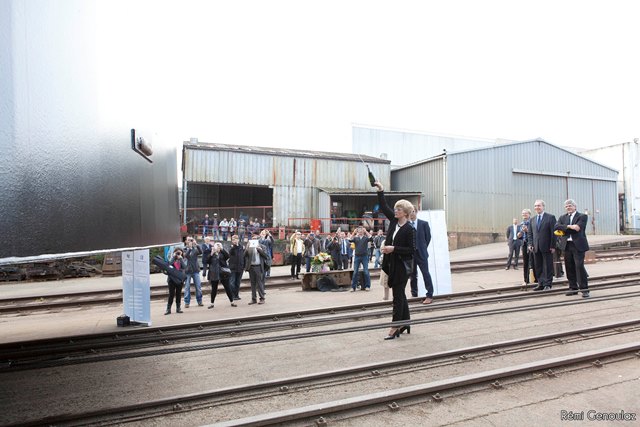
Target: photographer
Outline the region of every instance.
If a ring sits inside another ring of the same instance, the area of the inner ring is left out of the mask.
[[[196,287],[196,299],[199,306],[203,306],[202,300],[201,279],[199,274],[200,270],[198,261],[198,257],[202,254],[202,250],[193,237],[189,236],[186,240],[184,253],[184,257],[187,263],[186,270],[187,278],[184,287],[184,296],[185,308],[189,308],[191,296],[190,291],[190,283],[192,279]]]
[[[169,294],[167,308],[164,314],[168,316],[171,312],[171,307],[175,297],[176,307],[176,313],[183,313],[180,307],[181,297],[181,290],[183,286],[183,282],[168,274],[167,280],[167,284],[169,288]],[[178,270],[184,271],[186,268],[186,262],[183,257],[182,249],[175,248],[172,256],[169,261],[169,265]]]
[[[259,243],[267,248],[267,253],[270,259],[273,259],[273,248],[274,240],[269,230],[265,229],[260,232],[260,236]],[[270,277],[270,269],[265,271],[265,277]]]

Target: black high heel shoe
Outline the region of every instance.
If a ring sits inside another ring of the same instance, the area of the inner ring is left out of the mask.
[[[404,325],[406,326],[402,326],[398,331],[398,333],[399,335],[405,332],[406,330],[407,334],[410,334],[411,332],[411,326],[409,325]]]
[[[400,335],[400,328],[399,328],[395,330],[395,332],[385,337],[384,336],[384,340],[391,340],[396,338],[397,336],[399,339]]]

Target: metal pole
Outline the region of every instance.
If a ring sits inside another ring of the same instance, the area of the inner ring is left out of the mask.
[[[188,193],[187,186],[187,182],[186,178],[183,178],[183,224],[186,224],[187,218],[187,191]]]

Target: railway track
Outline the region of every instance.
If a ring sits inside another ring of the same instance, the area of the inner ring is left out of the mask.
[[[426,401],[437,402],[465,393],[477,393],[485,390],[500,389],[518,382],[532,381],[538,378],[552,378],[579,370],[587,369],[627,360],[637,360],[640,356],[640,319],[626,320],[583,328],[459,348],[411,357],[361,365],[256,383],[199,392],[75,413],[67,413],[13,425],[27,426],[44,424],[67,425],[109,425],[163,419],[198,410],[207,411],[224,408],[227,414],[230,408],[240,406],[245,407],[255,402],[293,400],[298,394],[321,393],[324,389],[345,387],[355,383],[365,383],[365,389],[380,390],[354,396],[234,419],[217,416],[219,426],[306,425],[325,425],[330,422],[397,410],[411,405],[422,404]],[[418,373],[439,371],[451,366],[455,372],[464,371],[464,375],[446,375],[442,378],[426,382],[410,381],[408,386],[389,389],[383,385],[390,382],[403,384]],[[550,349],[574,345],[577,349],[583,342],[591,342],[596,349],[585,351],[570,350],[568,354],[540,359],[537,355],[547,353]],[[473,366],[493,360],[502,368],[478,370]],[[532,354],[533,362],[517,363],[512,356],[523,353]],[[620,336],[627,344],[607,345],[606,338]]]
[[[105,290],[81,292],[44,294],[40,296],[33,296],[14,298],[0,299],[0,314],[7,313],[20,313],[36,311],[60,309],[64,308],[91,305],[118,303],[122,302],[122,289],[115,290]],[[489,258],[480,260],[451,262],[451,269],[452,273],[479,271],[495,269],[504,267],[504,259]],[[626,248],[613,248],[597,254],[597,259],[602,261],[634,258],[640,256],[640,248],[634,247]],[[289,288],[297,288],[301,286],[299,280],[292,280],[287,276],[274,276],[266,280],[266,289]],[[151,300],[157,300],[166,299],[167,294],[166,285],[151,285]],[[380,270],[371,268],[370,272],[372,281],[379,278]],[[250,284],[246,277],[241,283],[241,289],[250,289]],[[202,289],[204,295],[210,294],[210,288],[204,283]],[[563,283],[561,279],[556,283]]]
[[[387,328],[393,325],[387,321],[379,322],[381,318],[387,319],[390,315],[391,302],[378,302],[309,310],[299,310],[275,314],[227,319],[130,330],[126,333],[106,333],[4,344],[0,345],[0,372],[103,361],[214,349],[219,348],[244,346],[262,343],[292,340]],[[465,319],[583,304],[594,304],[614,299],[633,298],[640,296],[640,274],[592,278],[591,291],[615,290],[616,294],[594,296],[588,300],[578,299],[547,301],[553,296],[566,293],[566,288],[544,292],[523,292],[523,287],[510,287],[454,294],[438,298],[440,303],[427,306],[420,304],[420,298],[412,299],[411,314],[429,313],[429,317],[413,319],[410,324],[428,324]],[[462,312],[450,314],[452,310],[466,309]],[[503,306],[506,302],[519,304]],[[492,308],[483,309],[484,305]]]

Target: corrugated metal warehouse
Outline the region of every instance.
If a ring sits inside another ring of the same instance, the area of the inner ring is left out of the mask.
[[[346,213],[351,217],[360,216],[363,211],[372,209],[376,203],[376,193],[369,184],[365,162],[377,179],[389,189],[390,161],[364,155],[297,150],[201,143],[195,140],[183,143],[183,206],[199,221],[206,210],[197,208],[210,208],[208,214],[215,208],[216,212],[229,212],[236,207],[246,207],[244,213],[252,217],[263,215],[255,212],[262,207],[269,226],[303,227],[313,219],[322,219],[322,231],[327,232],[330,221],[326,218],[341,217]],[[420,203],[420,194],[414,193],[390,194],[389,200],[408,198],[415,203]],[[230,213],[221,213],[220,217],[234,215]]]
[[[588,211],[589,218],[588,234],[618,234],[618,224],[617,171],[553,145],[543,140],[528,141],[465,151],[447,153],[390,171],[392,188],[401,191],[421,191],[424,195],[422,209],[445,209],[451,249],[502,240],[507,226],[511,224],[514,217],[519,219],[522,208],[533,209],[535,199],[543,199],[546,204],[546,211],[558,216],[564,213],[564,201],[570,197],[576,201],[579,211]]]

